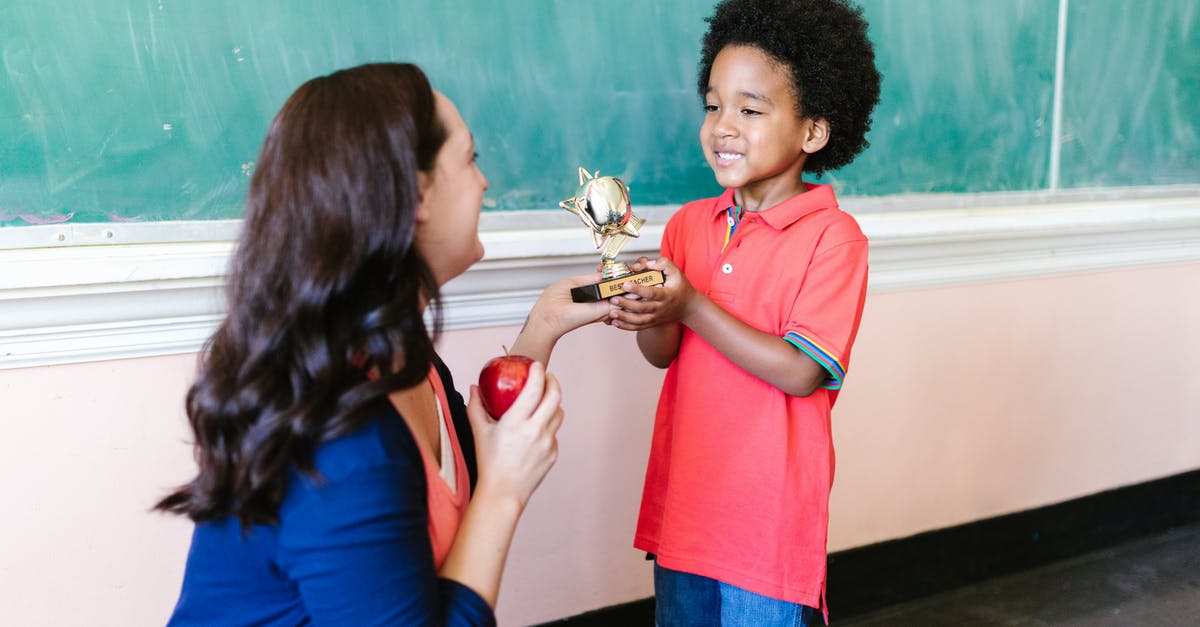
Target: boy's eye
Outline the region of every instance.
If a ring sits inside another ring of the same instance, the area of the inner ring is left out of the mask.
[[[706,104],[704,109],[708,112],[714,112],[718,110],[720,108],[716,105],[710,104]]]
[[[760,114],[760,112],[755,110],[749,109],[744,109],[743,108],[742,113],[749,116],[755,116]]]

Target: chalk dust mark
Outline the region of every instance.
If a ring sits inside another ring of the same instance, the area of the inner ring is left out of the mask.
[[[54,214],[43,216],[39,216],[28,214],[18,214],[19,218],[28,223],[34,225],[43,225],[64,223],[70,220],[75,215],[75,211],[65,214]]]

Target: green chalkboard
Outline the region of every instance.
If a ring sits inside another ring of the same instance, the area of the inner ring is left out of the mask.
[[[862,0],[884,78],[882,98],[869,139],[873,146],[854,163],[831,176],[843,194],[872,195],[935,192],[968,193],[1049,189],[1057,173],[1058,189],[1191,184],[1200,182],[1200,0],[1069,0],[1066,25],[1061,128],[1057,131],[1062,161],[1052,173],[1054,95],[1060,2],[1056,0]]]
[[[416,61],[457,104],[475,134],[490,185],[485,210],[550,209],[569,191],[578,165],[624,178],[638,205],[674,204],[718,192],[696,141],[703,110],[694,89],[699,42],[715,0],[41,0],[0,2],[0,227],[66,221],[97,222],[236,219],[266,126],[287,95],[306,79],[351,65],[380,60]],[[868,149],[854,164],[825,176],[844,196],[1043,190],[1051,183],[1058,0],[862,0],[885,82]],[[1070,1],[1062,115],[1060,186],[1077,187],[1200,183],[1200,54],[1196,29],[1199,0],[1074,0]]]
[[[863,3],[883,80],[881,100],[869,139],[872,146],[857,161],[834,175],[844,193],[868,195],[941,192],[979,192],[1039,189],[1047,182],[1054,84],[1057,2],[1044,0],[989,0],[982,2],[955,0],[877,0]]]
[[[695,139],[703,109],[693,87],[699,41],[713,0],[524,1],[520,2],[415,0],[42,0],[0,3],[3,68],[0,79],[0,226],[53,222],[188,220],[238,217],[259,145],[271,118],[294,88],[310,77],[366,61],[399,60],[420,63],[437,87],[454,99],[475,134],[490,187],[486,209],[551,209],[574,189],[579,165],[627,180],[638,204],[660,204],[714,191],[714,183]]]
[[[1064,92],[1061,177],[1065,187],[1107,187],[1158,184],[1200,183],[1200,0],[1110,0],[1085,2],[1071,1]]]

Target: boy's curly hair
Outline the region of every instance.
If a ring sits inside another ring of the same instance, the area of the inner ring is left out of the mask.
[[[798,114],[805,118],[825,118],[830,126],[830,139],[824,148],[808,157],[804,169],[818,175],[846,165],[868,145],[865,136],[870,127],[872,112],[879,99],[881,77],[875,66],[873,46],[867,36],[867,24],[860,8],[851,6],[846,0],[723,0],[707,20],[711,26],[703,38],[698,87],[702,99],[706,94],[713,63],[718,53],[727,45],[746,45],[758,48],[790,70],[799,108]]]

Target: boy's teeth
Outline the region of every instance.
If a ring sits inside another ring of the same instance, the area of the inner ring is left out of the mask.
[[[724,159],[736,159],[741,157],[741,154],[732,153],[728,153],[718,152],[718,157]]]

